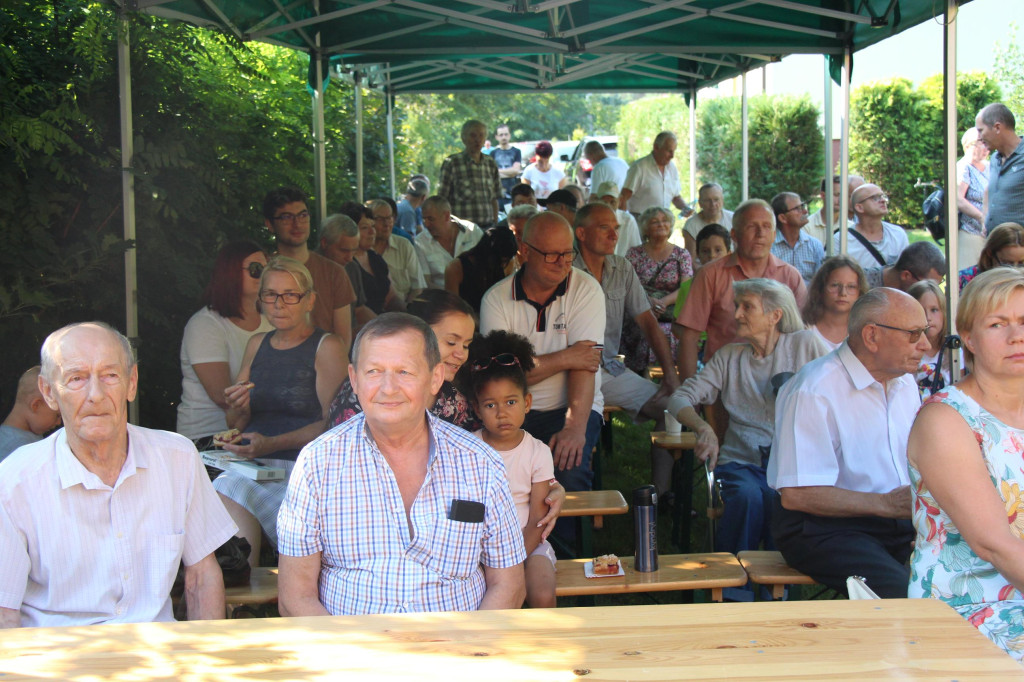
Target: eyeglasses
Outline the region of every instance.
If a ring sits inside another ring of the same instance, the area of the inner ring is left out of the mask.
[[[492,365],[505,366],[517,366],[520,364],[517,356],[511,353],[502,353],[492,357],[483,363],[474,363],[471,368],[474,372],[489,369]]]
[[[931,325],[917,329],[908,329],[877,323],[869,323],[875,326],[901,332],[907,333],[910,338],[910,343],[916,343],[931,329]]]
[[[293,305],[298,304],[309,292],[298,293],[294,292],[277,293],[270,291],[261,291],[259,295],[260,301],[267,305],[275,305],[280,298],[286,305]]]
[[[878,193],[880,194],[873,195],[866,198],[862,201],[876,201],[886,203],[889,201],[889,195],[882,193]]]
[[[782,212],[782,214],[788,213],[793,211],[802,210],[806,210],[807,206],[808,206],[808,202],[804,201],[795,206],[788,209]]]
[[[1024,268],[1024,261],[1005,261],[1001,259],[997,259],[997,265],[1005,267]]]
[[[527,246],[543,256],[545,263],[552,264],[559,262],[559,260],[570,262],[575,256],[575,249],[569,251],[559,252],[546,252],[541,250],[529,243],[524,241]]]
[[[378,215],[373,216],[374,222],[386,222],[394,220],[394,216],[389,214],[385,216],[376,216]]]
[[[260,279],[264,269],[264,264],[257,261],[248,263],[250,264],[242,269],[247,272],[250,277],[254,279]]]
[[[858,292],[860,288],[858,284],[844,284],[837,282],[827,284],[825,288],[837,294],[844,292],[852,294]]]
[[[288,223],[296,221],[301,222],[308,222],[310,219],[310,215],[309,211],[302,211],[295,214],[287,212],[279,214],[273,217],[273,220],[279,222]]]

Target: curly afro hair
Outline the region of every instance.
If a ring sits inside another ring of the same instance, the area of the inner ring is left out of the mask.
[[[535,351],[529,340],[521,335],[503,330],[495,330],[484,336],[477,338],[471,346],[467,365],[470,369],[465,392],[474,402],[480,390],[489,382],[500,379],[508,379],[514,382],[526,395],[527,391],[526,373],[535,368]],[[500,354],[512,354],[518,360],[518,364],[502,365],[489,362]],[[485,365],[481,370],[473,369],[479,365]]]

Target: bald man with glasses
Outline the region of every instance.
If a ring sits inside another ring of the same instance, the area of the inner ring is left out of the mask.
[[[906,598],[909,578],[906,562],[910,555],[914,534],[906,450],[909,433],[921,401],[913,375],[929,345],[925,311],[917,301],[898,289],[876,288],[861,296],[852,308],[848,324],[849,338],[831,353],[808,364],[783,386],[777,397],[775,431],[767,472],[768,485],[780,492],[773,507],[772,524],[773,539],[789,565],[811,576],[818,582],[845,594],[848,576],[863,576],[870,588],[883,598]]]
[[[846,253],[865,269],[881,267],[893,264],[910,242],[902,227],[884,221],[883,217],[887,215],[889,210],[889,197],[879,186],[865,183],[852,192],[851,201],[856,219],[855,227],[849,230]],[[834,253],[840,253],[840,233],[834,235]]]

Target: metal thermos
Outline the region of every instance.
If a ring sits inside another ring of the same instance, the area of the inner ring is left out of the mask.
[[[657,493],[654,485],[646,485],[633,490],[633,508],[635,527],[635,551],[634,570],[641,572],[652,572],[658,570],[657,531]]]

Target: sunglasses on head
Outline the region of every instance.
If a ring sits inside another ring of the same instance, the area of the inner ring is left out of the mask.
[[[244,268],[248,273],[251,278],[256,279],[260,278],[264,269],[264,264],[257,261],[254,261]]]
[[[481,363],[474,363],[472,367],[473,372],[489,369],[492,365],[503,366],[516,366],[520,364],[518,357],[511,353],[502,353],[492,357],[485,362]]]

